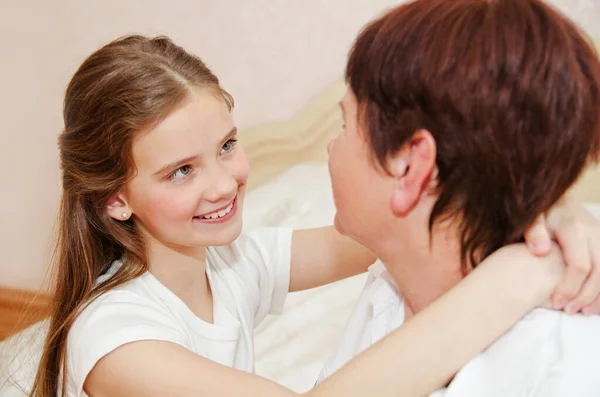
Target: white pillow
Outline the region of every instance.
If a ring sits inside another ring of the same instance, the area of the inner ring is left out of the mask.
[[[328,225],[332,224],[335,211],[327,165],[318,163],[300,164],[287,170],[274,179],[249,192],[245,200],[243,216],[245,229],[251,229],[264,226],[282,226],[294,228],[308,228]]]
[[[600,203],[584,203],[584,205],[596,218],[600,219]]]

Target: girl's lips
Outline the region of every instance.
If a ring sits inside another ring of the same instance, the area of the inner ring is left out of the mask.
[[[197,221],[204,223],[211,224],[218,224],[226,222],[229,220],[236,214],[237,210],[237,195],[236,198],[234,198],[230,212],[223,216],[224,217],[210,218],[198,217],[194,217],[194,220]],[[226,206],[222,209],[227,208]]]

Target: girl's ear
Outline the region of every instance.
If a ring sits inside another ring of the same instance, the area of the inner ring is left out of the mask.
[[[123,221],[129,220],[133,214],[131,209],[128,204],[127,201],[122,193],[117,194],[109,199],[106,206],[106,210],[111,217],[116,220]]]

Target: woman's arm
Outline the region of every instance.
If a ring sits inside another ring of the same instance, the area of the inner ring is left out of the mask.
[[[563,268],[562,259],[557,251],[544,258],[533,257],[523,245],[506,247],[492,255],[458,285],[378,343],[368,349],[305,395],[312,396],[348,397],[371,396],[422,396],[440,387],[470,359],[500,336],[528,311],[549,297],[551,291],[562,277]],[[173,343],[153,341],[141,341],[122,346],[110,353],[98,362],[86,380],[85,392],[92,397],[115,396],[132,396],[149,397],[171,395],[202,397],[223,396],[259,396],[263,397],[290,396],[295,393],[266,379],[223,366],[201,357]]]

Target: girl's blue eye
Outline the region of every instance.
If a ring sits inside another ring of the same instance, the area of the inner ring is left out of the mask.
[[[237,141],[238,140],[234,138],[230,138],[222,147],[221,150],[221,154],[224,154],[231,151],[234,147]]]
[[[178,182],[183,180],[190,174],[192,170],[191,166],[187,165],[181,167],[172,173],[169,178],[173,181]]]

